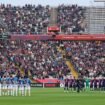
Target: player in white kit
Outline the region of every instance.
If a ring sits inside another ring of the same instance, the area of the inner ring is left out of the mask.
[[[0,75],[0,97],[2,94],[1,95],[2,89],[1,91],[2,88],[2,82],[1,81],[2,79]]]
[[[2,95],[1,91],[2,92],[1,88],[2,90],[2,85],[0,80],[0,96]]]
[[[17,76],[14,76],[13,79],[14,84],[13,85],[13,90],[14,88],[13,92],[14,90],[14,95],[17,96],[18,96],[18,80]]]
[[[3,95],[7,95],[8,89],[6,81],[3,81],[2,89],[2,93]]]
[[[19,83],[19,89],[21,96],[24,96],[24,79],[22,78],[20,78]]]
[[[32,94],[30,93],[31,89],[30,85],[31,83],[29,78],[25,79],[25,97],[28,93],[28,97],[29,96]]]
[[[11,82],[9,82],[8,87],[8,95],[14,96],[12,95],[14,95],[13,88],[13,83]]]
[[[13,92],[14,96],[18,96],[18,85],[19,84],[15,83],[13,85]]]

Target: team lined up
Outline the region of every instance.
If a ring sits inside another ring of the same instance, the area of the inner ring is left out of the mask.
[[[101,77],[103,78],[100,77],[99,78],[95,78],[89,79],[90,78],[82,79],[84,78],[76,79],[70,79],[66,78],[65,81],[64,91],[70,91],[68,90],[74,91],[81,92],[79,91],[84,91],[88,89],[93,90],[105,91],[105,77]]]
[[[18,96],[19,95],[24,96],[28,95],[29,97],[31,95],[30,91],[31,89],[31,85],[30,87],[31,82],[29,78],[25,78],[21,77],[19,79],[15,76],[16,77],[11,77],[7,76],[9,77],[3,77],[1,78],[0,76],[0,96],[6,96],[4,95],[14,96]]]

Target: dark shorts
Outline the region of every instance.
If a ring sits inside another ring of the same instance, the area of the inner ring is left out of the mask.
[[[68,84],[66,82],[65,87],[68,87]]]
[[[69,87],[72,88],[72,84],[70,84]]]
[[[94,88],[97,88],[97,85],[94,85]]]
[[[90,88],[93,88],[93,85],[90,85]]]

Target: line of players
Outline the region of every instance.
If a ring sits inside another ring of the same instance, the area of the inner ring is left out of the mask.
[[[95,78],[89,79],[90,78],[85,79],[81,78],[77,79],[73,78],[75,79],[69,79],[67,78],[63,81],[65,81],[64,86],[64,91],[68,91],[66,92],[71,91],[78,91],[76,92],[84,91],[88,89],[92,90],[93,91],[97,91],[95,90],[100,91],[105,91],[105,77],[97,77],[99,78]]]
[[[5,77],[0,77],[0,96],[6,96],[4,95],[14,96],[19,96],[17,95],[26,96],[28,95],[29,97],[31,95],[30,90],[31,92],[31,85],[30,87],[31,82],[29,78],[22,78],[24,77],[17,78],[16,76],[12,77],[13,76],[9,77],[11,76],[3,76]]]

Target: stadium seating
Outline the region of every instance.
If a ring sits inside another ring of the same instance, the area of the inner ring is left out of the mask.
[[[104,72],[105,64],[104,66],[105,60],[105,46],[105,42],[95,41],[42,41],[31,41],[18,40],[18,39],[14,41],[9,40],[5,42],[0,41],[0,72],[1,76],[3,76],[7,74],[7,70],[10,75],[16,75],[19,77],[23,75],[27,77],[31,75],[31,77],[40,78],[46,78],[53,77],[61,79],[71,73],[70,68],[66,65],[65,60],[70,60],[76,71],[82,75],[91,77],[96,76],[101,76],[99,75],[105,76],[105,70]],[[1,4],[0,7],[0,15],[3,20],[7,25],[11,34],[29,34],[43,34],[45,27],[46,29],[50,22],[50,7],[48,6],[44,6],[46,7],[39,5],[38,6],[32,5],[26,5],[22,7],[18,6],[14,6]],[[57,23],[59,27],[61,27],[62,31],[66,34],[79,33],[85,31],[85,9],[87,8],[76,6],[78,5],[71,5],[67,6],[63,5],[60,5],[57,9],[58,16],[56,17],[58,18]],[[63,49],[65,52],[64,58],[63,59],[62,54],[57,48],[63,45]],[[0,26],[0,34],[2,34],[3,30]]]
[[[51,41],[23,41],[18,40],[14,41],[9,41],[6,43],[5,44],[3,43],[0,44],[0,65],[1,69],[0,71],[1,75],[5,75],[6,71],[6,70],[11,74],[16,74],[19,76],[21,76],[22,75],[21,70],[22,68],[25,75],[25,76],[29,76],[29,70],[32,77],[41,78],[49,78],[51,75],[51,77],[60,78],[60,79],[69,74],[70,74],[70,71],[68,67],[65,62],[65,59],[63,59],[61,53],[57,50],[57,46],[61,46],[60,45],[61,42],[55,41],[57,42]],[[104,51],[105,42],[99,42],[93,41],[95,42],[88,41],[90,42],[85,41],[81,42],[82,41],[63,41],[61,45],[64,45],[64,50],[67,52],[66,57],[69,51],[71,54],[69,58],[75,68],[78,72],[84,76],[91,76],[89,77],[97,76],[101,76],[99,75],[105,76],[105,71],[104,73],[105,64],[104,66],[105,60],[105,49]]]
[[[29,76],[29,72],[28,74],[29,70],[32,77],[41,78],[49,78],[49,76],[51,76],[57,78],[63,78],[63,76],[68,74],[70,71],[69,69],[63,60],[62,60],[59,52],[57,52],[56,46],[56,42],[50,42],[44,41],[46,42],[40,41],[20,41],[16,40],[18,41],[9,41],[4,47],[4,43],[0,45],[1,51],[0,61],[1,71],[3,68],[5,64],[6,69],[11,69],[12,66],[13,68],[13,73],[15,73],[14,67],[15,69],[15,66],[18,70],[17,69],[18,75],[18,77],[21,76],[21,69],[25,70],[24,71],[25,76]],[[7,66],[11,65],[10,66],[10,67]],[[18,66],[19,68],[16,67]],[[4,52],[5,50],[5,54]]]
[[[39,5],[38,6],[32,5],[26,5],[22,7],[18,6],[14,6],[1,4],[0,7],[0,16],[7,25],[8,27],[9,32],[11,32],[11,34],[41,34],[43,33],[45,28],[47,27],[49,23],[50,13],[50,7],[48,6],[44,6],[46,7]]]
[[[105,52],[104,50],[105,42],[95,41],[83,41],[85,42],[80,41],[74,42],[75,41],[72,41],[68,42],[64,42],[64,45],[67,51],[68,47],[69,49],[68,51],[72,53],[72,55],[70,59],[72,62],[72,63],[77,71],[81,73],[81,75],[86,76],[92,77],[97,76],[105,76],[105,70],[104,72],[105,64],[104,66],[105,60]]]
[[[51,24],[49,23],[52,23],[50,18],[51,14],[50,10],[52,9],[48,6],[44,6],[40,5],[37,6],[33,5],[26,5],[22,7],[18,6],[7,5],[1,4],[0,7],[0,16],[7,25],[11,34],[42,34],[47,31],[47,26]],[[57,11],[58,16],[57,21],[58,26],[61,27],[62,31],[63,32],[68,34],[75,33],[83,33],[81,32],[85,31],[85,17],[84,12],[85,14],[85,9],[84,7],[80,7],[76,5],[71,5],[67,6],[63,5],[61,5],[54,11]]]
[[[69,6],[64,5],[60,5],[57,10],[58,10],[58,18],[57,23],[58,21],[58,26],[62,28],[61,29],[65,34],[80,33],[84,32],[86,27],[85,23],[84,19],[85,21],[85,12],[86,8],[75,5],[67,5]]]

